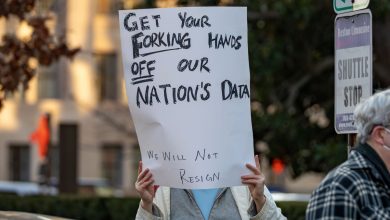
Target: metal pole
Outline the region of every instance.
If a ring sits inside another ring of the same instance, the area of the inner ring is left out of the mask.
[[[356,134],[348,134],[347,138],[349,139],[347,141],[348,155],[349,153],[355,145],[356,139]]]

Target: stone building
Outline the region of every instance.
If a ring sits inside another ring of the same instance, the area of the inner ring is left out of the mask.
[[[134,192],[134,184],[138,162],[140,156],[135,132],[128,108],[124,84],[120,51],[119,26],[117,9],[134,8],[140,1],[134,0],[69,0],[65,1],[47,0],[39,0],[34,12],[43,15],[48,15],[52,17],[48,25],[57,35],[64,35],[71,47],[81,47],[81,51],[71,61],[64,59],[48,67],[38,67],[38,75],[32,80],[26,93],[20,92],[8,98],[0,115],[0,181],[38,181],[39,160],[36,146],[30,142],[30,135],[37,127],[40,116],[44,114],[50,114],[51,137],[50,158],[51,175],[54,183],[58,180],[59,166],[59,125],[64,124],[71,124],[77,126],[78,142],[77,158],[68,163],[78,162],[77,173],[79,185],[105,185],[122,194]],[[14,33],[21,38],[28,37],[31,30],[28,25],[14,18],[7,20],[0,18],[0,35],[7,33]],[[168,1],[162,1],[161,6],[170,6]]]

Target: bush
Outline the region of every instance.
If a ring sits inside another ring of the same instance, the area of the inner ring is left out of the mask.
[[[17,211],[37,213],[75,219],[86,220],[111,220],[134,219],[138,208],[139,200],[138,198],[121,198],[99,197],[60,196],[53,197],[51,196],[31,196],[21,197],[10,195],[0,195],[0,210],[7,211]],[[283,214],[290,220],[297,220],[304,219],[305,211],[307,203],[303,202],[277,202],[278,206],[282,209]]]
[[[304,220],[305,218],[305,214],[306,208],[308,204],[307,202],[277,202],[277,206],[280,208],[281,208],[283,215],[284,215],[290,220]]]

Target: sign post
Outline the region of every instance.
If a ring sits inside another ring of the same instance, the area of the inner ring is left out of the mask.
[[[354,126],[353,112],[357,104],[363,99],[367,98],[372,95],[372,18],[370,9],[355,12],[345,13],[337,16],[335,22],[335,129],[338,134],[348,134],[357,132],[355,125]]]

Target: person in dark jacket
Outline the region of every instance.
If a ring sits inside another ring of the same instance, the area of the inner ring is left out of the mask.
[[[313,193],[306,211],[306,219],[309,220],[327,219],[331,220],[341,219],[345,220],[352,219],[390,219],[390,88],[374,95],[363,101],[355,108],[354,115],[355,123],[358,133],[357,138],[358,144],[352,150],[349,155],[348,160],[327,175],[320,185]]]

